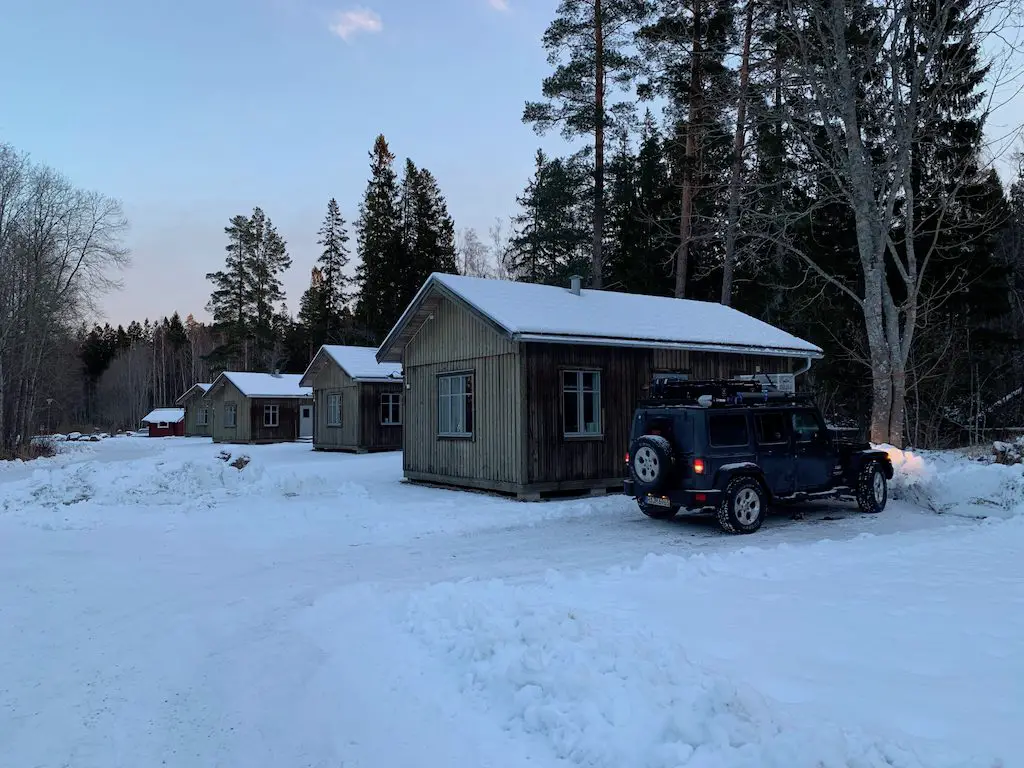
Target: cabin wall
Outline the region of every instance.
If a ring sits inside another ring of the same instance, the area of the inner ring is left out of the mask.
[[[360,426],[359,421],[359,385],[343,372],[333,360],[328,360],[322,369],[316,374],[311,382],[314,394],[314,425],[313,442],[314,448],[327,450],[336,449],[353,449],[357,447]],[[332,394],[341,394],[341,426],[328,426],[328,396]]]
[[[404,349],[405,398],[403,404],[403,464],[406,476],[414,479],[470,485],[497,490],[515,490],[524,479],[521,381],[517,346],[471,312],[447,299],[442,299],[433,311],[433,320],[427,320]],[[438,432],[438,375],[456,372],[472,372],[474,377],[473,437],[439,437]]]
[[[359,391],[360,434],[359,447],[369,450],[401,450],[402,444],[403,424],[393,425],[381,423],[382,410],[381,397],[384,393],[402,395],[401,408],[401,422],[406,422],[406,399],[404,395],[404,383],[394,383],[362,382],[358,387]]]
[[[308,404],[311,400],[298,398],[252,398],[248,415],[250,424],[249,435],[249,441],[255,443],[266,443],[295,441],[298,439],[299,427],[300,407],[303,403]],[[266,405],[277,405],[279,409],[278,414],[278,426],[274,427],[264,426],[264,414]],[[240,413],[240,420],[244,416]]]
[[[552,490],[616,484],[623,478],[625,452],[628,448],[631,417],[637,401],[644,398],[653,372],[688,372],[693,379],[727,378],[743,373],[792,371],[797,366],[794,360],[785,358],[714,353],[580,345],[523,344],[522,352],[525,404],[526,484]],[[600,371],[601,435],[568,438],[563,432],[563,411],[562,372],[568,369]]]
[[[205,401],[201,395],[195,395],[188,400],[184,405],[185,413],[185,436],[210,436],[213,417],[212,409],[209,402]],[[208,408],[208,423],[205,425],[198,425],[198,417],[199,411],[203,408]]]
[[[204,399],[211,408],[211,436],[214,442],[245,443],[250,441],[251,429],[251,420],[249,416],[251,408],[251,402],[229,381],[225,380],[216,392],[208,393]],[[230,429],[224,425],[224,417],[226,409],[226,405],[233,402],[237,405],[236,427]]]

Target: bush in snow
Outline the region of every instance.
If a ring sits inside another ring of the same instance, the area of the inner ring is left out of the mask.
[[[51,458],[57,454],[57,449],[54,440],[43,438],[34,438],[26,444],[11,450],[0,453],[0,460],[18,460],[27,461],[42,458]]]

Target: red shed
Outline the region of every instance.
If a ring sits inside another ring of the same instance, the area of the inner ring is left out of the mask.
[[[181,408],[159,408],[152,411],[141,420],[143,424],[148,425],[149,431],[149,437],[184,436],[185,420],[185,411]]]

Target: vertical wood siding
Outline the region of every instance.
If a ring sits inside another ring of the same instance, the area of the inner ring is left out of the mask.
[[[215,442],[248,442],[250,438],[250,401],[229,381],[225,381],[216,393],[209,394],[204,398],[211,409],[211,436]],[[237,426],[233,428],[225,428],[224,423],[225,405],[229,402],[234,402],[237,407]]]
[[[402,421],[406,422],[406,404],[404,396],[404,385],[400,383],[386,383],[367,382],[359,384],[360,398],[361,429],[359,447],[369,450],[397,450],[402,448],[403,425],[381,425],[381,396],[386,393],[402,395],[401,411]]]
[[[190,436],[211,436],[212,409],[211,404],[203,399],[202,395],[197,394],[187,400],[184,405],[185,413],[185,435]],[[198,425],[198,412],[203,408],[208,408],[208,421],[207,425]]]
[[[248,416],[250,423],[250,441],[256,443],[285,442],[297,440],[299,427],[299,413],[300,405],[312,401],[293,398],[256,398],[252,399]],[[279,409],[278,427],[270,427],[264,426],[264,409],[266,405],[277,405]]]
[[[328,358],[323,368],[317,372],[312,381],[314,396],[314,447],[326,449],[354,449],[358,447],[360,413],[358,391],[359,385],[340,369],[338,365]],[[328,398],[329,394],[341,394],[341,426],[328,426]]]
[[[794,360],[783,358],[683,351],[544,344],[524,344],[521,352],[524,369],[527,483],[548,485],[583,481],[613,480],[622,476],[625,452],[628,448],[630,422],[636,402],[644,396],[654,371],[688,371],[692,378],[726,378],[742,373],[754,373],[757,366],[764,372],[786,372],[793,369]],[[566,438],[563,434],[561,372],[565,367],[600,370],[602,436],[597,438]]]
[[[521,382],[516,346],[470,312],[448,300],[440,300],[434,310],[434,319],[426,322],[405,349],[404,361],[405,389],[403,440],[405,472],[427,475],[440,481],[478,480],[493,485],[519,485],[524,479],[521,457],[523,440]],[[438,438],[437,377],[443,372],[473,371],[474,377],[474,434],[472,438]]]

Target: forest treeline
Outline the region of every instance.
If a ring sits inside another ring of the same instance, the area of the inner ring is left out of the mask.
[[[321,254],[292,313],[280,277],[293,267],[286,243],[263,208],[235,215],[226,223],[224,256],[211,255],[209,324],[176,316],[119,327],[81,325],[89,310],[83,297],[61,304],[38,332],[62,363],[39,359],[31,394],[14,394],[6,373],[24,362],[25,342],[0,336],[0,376],[6,445],[31,428],[80,425],[133,426],[150,406],[167,404],[184,389],[226,367],[300,372],[321,342],[377,344],[432,270],[559,284],[580,273],[591,287],[723,302],[815,342],[827,352],[805,377],[833,421],[861,426],[876,441],[939,447],[983,436],[990,427],[1024,424],[1024,168],[1018,158],[1008,179],[998,175],[985,132],[1005,69],[1014,5],[1003,0],[563,0],[542,41],[552,67],[522,117],[539,132],[561,131],[567,149],[557,157],[538,151],[510,222],[497,221],[488,234],[456,227],[436,177],[409,159],[401,167],[383,135],[369,152],[370,173],[362,200],[351,213],[331,199],[317,237]],[[80,256],[89,268],[70,277],[76,298],[123,258],[116,241],[120,210],[98,197],[108,241]],[[0,258],[15,260],[32,227],[6,227],[0,202]],[[5,322],[35,305],[6,285]],[[9,177],[25,159],[6,148],[0,183]],[[41,237],[35,245],[55,254],[69,247]]]

